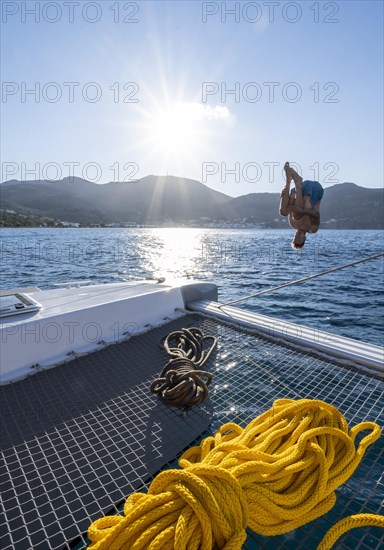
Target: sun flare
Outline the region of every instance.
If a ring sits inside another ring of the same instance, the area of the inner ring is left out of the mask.
[[[229,110],[227,106],[212,105],[204,104],[194,100],[170,100],[167,93],[161,102],[155,95],[148,94],[152,104],[148,107],[138,106],[142,121],[132,126],[128,119],[125,125],[127,132],[135,131],[136,139],[134,149],[145,156],[145,163],[153,166],[153,173],[160,174],[185,174],[191,166],[195,166],[214,154],[219,138],[236,123],[236,118]],[[133,154],[132,147],[128,153]]]
[[[207,151],[211,140],[217,137],[217,123],[228,124],[232,120],[227,107],[205,105],[194,101],[188,102],[178,101],[165,106],[157,105],[154,111],[145,113],[146,123],[141,129],[145,137],[145,141],[150,148],[153,156],[162,159],[165,166],[171,160],[181,162],[197,158],[198,155]]]

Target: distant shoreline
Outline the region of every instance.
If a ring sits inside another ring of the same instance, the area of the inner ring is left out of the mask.
[[[216,191],[199,181],[170,176],[162,177],[149,175],[132,184],[114,182],[104,185],[98,185],[83,179],[48,181],[21,181],[12,180],[1,184],[0,211],[0,227],[132,227],[136,228],[145,227],[184,227],[250,229],[289,229],[288,219],[279,214],[279,193],[252,193],[233,198]],[[350,181],[327,187],[321,210],[320,229],[384,229],[384,189],[366,189]]]
[[[29,225],[21,226],[6,225],[0,226],[0,230],[5,228],[10,229],[92,229],[101,229],[105,230],[114,229],[208,229],[216,230],[220,229],[227,230],[236,230],[240,229],[249,230],[267,231],[274,230],[294,230],[290,226],[284,227],[279,227],[235,226],[217,226],[173,225],[148,225],[126,226],[121,225],[111,226],[101,226],[93,225],[77,227],[75,226],[63,226],[59,225],[45,226],[38,225],[34,226]],[[356,227],[352,228],[338,227],[319,227],[321,231],[335,230],[346,231],[384,231],[384,227],[364,228],[360,228]]]

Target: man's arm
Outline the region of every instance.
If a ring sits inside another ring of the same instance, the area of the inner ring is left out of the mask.
[[[312,208],[301,208],[295,205],[296,206],[291,207],[292,211],[298,214],[307,215],[309,215],[313,217],[320,217],[320,211]]]
[[[288,215],[290,211],[289,202],[289,198],[290,186],[291,178],[287,176],[286,182],[285,186],[282,191],[280,197],[280,203],[279,212],[281,216],[288,216]]]

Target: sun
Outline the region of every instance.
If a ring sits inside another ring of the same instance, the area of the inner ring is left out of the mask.
[[[183,158],[196,154],[204,137],[204,124],[197,105],[193,103],[176,102],[172,105],[151,115],[148,121],[148,139],[153,147],[161,154],[167,156],[176,156]]]

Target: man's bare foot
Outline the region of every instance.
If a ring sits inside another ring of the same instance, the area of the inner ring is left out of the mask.
[[[290,167],[289,162],[286,162],[284,165],[284,172],[285,170],[287,180],[291,181],[293,178],[293,172],[294,172],[292,168]]]

